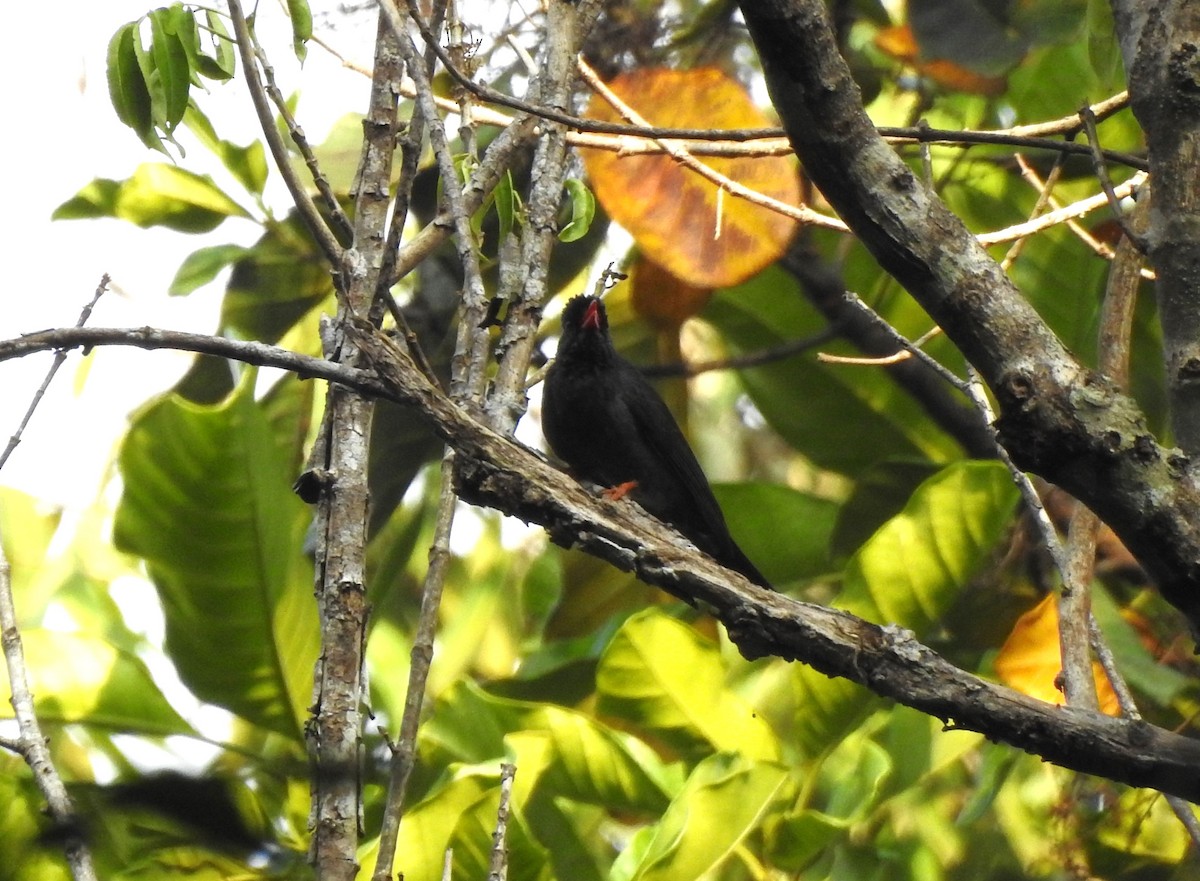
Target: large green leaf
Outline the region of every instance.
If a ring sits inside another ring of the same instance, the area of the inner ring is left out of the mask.
[[[717,753],[699,763],[660,821],[639,834],[637,845],[629,848],[618,860],[610,877],[616,881],[670,881],[708,877],[759,824],[788,775],[785,769],[773,763],[753,760],[744,755]]]
[[[717,750],[738,752],[757,759],[773,760],[779,756],[779,740],[764,719],[726,684],[726,671],[717,647],[692,629],[653,608],[628,619],[613,638],[602,657],[596,675],[600,711],[628,720],[687,754],[698,755]]]
[[[662,810],[678,783],[649,748],[631,736],[622,734],[576,711],[550,705],[496,698],[464,680],[437,701],[433,715],[421,730],[422,755],[439,763],[451,761],[485,762],[514,754],[521,771],[519,786],[525,791],[537,784],[546,797],[562,797],[627,812],[652,812]]]
[[[98,179],[90,183],[72,198],[55,209],[52,219],[86,219],[110,217],[126,220],[144,228],[160,226],[179,231],[195,233],[211,231],[229,217],[250,217],[249,213],[218,188],[209,177],[195,174],[174,166],[160,163],[148,163],[140,166],[129,179],[122,181]]]
[[[955,445],[931,423],[914,402],[880,369],[821,364],[810,352],[739,371],[744,387],[769,424],[791,445],[821,467],[853,475],[880,459],[891,457],[943,459],[955,451]],[[771,268],[739,287],[717,293],[702,315],[716,327],[737,354],[767,350],[823,330],[825,322],[801,297],[795,281],[778,269]]]
[[[298,738],[311,696],[311,673],[317,650],[317,624],[306,563],[299,551],[307,512],[289,489],[290,479],[265,417],[254,400],[252,373],[231,397],[219,406],[198,406],[169,394],[135,416],[118,459],[125,487],[113,530],[118,547],[144,558],[167,615],[166,648],[186,684],[202,699],[225,707],[259,725]]]
[[[164,698],[143,662],[134,654],[116,647],[99,637],[83,633],[54,632],[38,628],[26,628],[21,635],[37,716],[43,721],[82,723],[121,732],[157,736],[195,733]],[[0,672],[0,693],[5,694],[1,712],[11,714],[8,678],[6,670]]]
[[[948,466],[921,484],[900,512],[886,521],[848,562],[836,605],[878,624],[896,624],[915,631],[919,639],[936,627],[967,584],[988,559],[1011,520],[1018,494],[1005,467],[995,462],[966,461]],[[791,733],[792,742],[807,755],[816,755],[834,745],[879,705],[867,689],[845,680],[831,679],[808,667],[798,666],[793,672],[796,712]]]
[[[828,573],[830,541],[839,508],[836,502],[776,484],[742,483],[738,484],[715,484],[713,489],[738,544],[773,583],[784,583]]]
[[[1011,521],[1018,494],[1007,469],[998,462],[967,461],[950,465],[921,485],[900,514],[887,521],[853,557],[847,567],[838,606],[879,624],[896,624],[915,631],[919,638],[933,629],[989,555]]]

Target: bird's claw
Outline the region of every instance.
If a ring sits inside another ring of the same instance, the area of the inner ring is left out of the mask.
[[[606,488],[602,491],[603,496],[611,501],[619,501],[638,486],[638,481],[627,481],[612,487]]]

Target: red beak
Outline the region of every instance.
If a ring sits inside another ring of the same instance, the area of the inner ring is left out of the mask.
[[[599,331],[601,328],[600,304],[598,300],[594,300],[588,304],[582,323],[582,328],[587,328]]]

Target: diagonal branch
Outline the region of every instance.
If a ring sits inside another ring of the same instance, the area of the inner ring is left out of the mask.
[[[940,718],[954,727],[978,732],[1068,768],[1200,802],[1200,743],[1138,720],[1117,719],[1075,708],[1056,707],[979,678],[955,667],[901,629],[871,623],[845,612],[795,600],[759,588],[690,549],[679,536],[632,505],[611,502],[586,490],[525,446],[494,431],[445,396],[420,371],[405,351],[369,327],[353,324],[346,329],[372,368],[364,369],[302,355],[265,344],[153,329],[67,328],[0,342],[0,362],[38,351],[102,345],[184,349],[292,371],[303,377],[327,379],[369,395],[419,407],[461,459],[460,496],[545,527],[556,544],[581,548],[718,617],[746,657],[777,656],[806,663],[825,673],[855,681],[886,697]]]
[[[921,182],[882,139],[863,108],[860,95],[839,53],[822,0],[758,0],[740,5],[760,55],[769,91],[808,175],[881,264],[908,290],[975,366],[1001,403],[1000,436],[1018,464],[1064,487],[1110,525],[1156,581],[1165,598],[1183,612],[1195,630],[1200,628],[1200,491],[1182,454],[1158,445],[1137,405],[1110,381],[1079,363],[961,222],[933,192]]]
[[[229,0],[228,4],[237,44],[251,98],[256,111],[264,138],[275,161],[276,167],[288,188],[291,197],[307,228],[331,264],[335,267],[339,265],[342,248],[321,215],[290,163],[286,148],[276,127],[267,95],[261,80],[255,58],[254,41],[239,0]]]

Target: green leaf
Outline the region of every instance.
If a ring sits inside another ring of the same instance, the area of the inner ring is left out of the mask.
[[[518,221],[518,214],[520,206],[520,199],[514,187],[511,170],[507,169],[490,196],[494,204],[499,224],[499,240],[503,241],[514,229]]]
[[[883,524],[902,509],[918,486],[938,471],[936,464],[923,460],[887,460],[870,467],[859,476],[851,495],[842,505],[837,516],[837,522],[831,540],[831,553],[837,559],[843,560],[854,552]]]
[[[877,461],[888,457],[944,459],[958,453],[957,447],[888,376],[878,369],[821,364],[811,352],[738,372],[742,384],[765,420],[792,446],[822,468],[853,475]],[[818,332],[827,324],[800,294],[796,281],[778,268],[769,268],[741,286],[717,292],[701,316],[715,326],[736,355],[767,350]],[[869,443],[848,442],[850,437],[871,439]]]
[[[652,608],[628,619],[613,638],[601,658],[596,677],[600,712],[626,719],[688,754],[701,754],[717,750],[737,752],[756,758],[774,760],[779,754],[779,742],[767,723],[726,684],[726,672],[717,647],[683,624]]]
[[[164,698],[143,662],[132,652],[121,650],[99,637],[84,633],[67,633],[27,627],[21,634],[37,714],[43,722],[80,723],[110,729],[118,732],[158,736],[195,734],[193,730]],[[0,694],[4,694],[3,712],[11,712],[7,670],[0,672]]]
[[[825,574],[829,571],[829,544],[839,507],[836,502],[775,484],[755,483],[715,484],[713,489],[738,544],[772,582],[783,583]]]
[[[660,812],[678,785],[651,750],[638,740],[620,733],[576,711],[554,706],[494,697],[464,679],[438,700],[433,714],[421,731],[421,753],[444,762],[460,761],[485,763],[512,754],[521,770],[521,788],[530,788],[535,780],[552,794],[625,812]]]
[[[596,209],[595,196],[583,181],[575,178],[569,178],[564,182],[571,204],[571,218],[560,231],[558,236],[561,241],[567,243],[576,241],[584,237],[590,228]]]
[[[919,638],[940,624],[941,618],[985,561],[1011,521],[1018,493],[1006,468],[998,462],[967,461],[948,466],[920,486],[901,513],[887,521],[853,557],[846,568],[844,586],[836,605],[879,624],[896,624],[915,631]]]
[[[211,34],[212,56],[201,54],[197,72],[211,79],[222,81],[231,79],[236,71],[237,56],[233,46],[233,42],[225,25],[222,15],[210,9],[206,14],[206,21]]]
[[[293,46],[297,59],[302,62],[305,60],[307,52],[307,42],[312,38],[312,14],[307,0],[287,0],[288,13],[292,24]]]
[[[268,424],[253,398],[254,374],[249,373],[233,396],[219,406],[198,406],[169,394],[135,416],[118,457],[125,490],[115,516],[114,535],[117,547],[144,558],[166,616],[166,647],[185,683],[202,699],[225,707],[256,724],[299,740],[311,697],[312,666],[316,658],[318,635],[308,565],[299,550],[308,512],[290,490],[290,480]]]
[[[139,23],[135,21],[122,26],[110,40],[107,55],[107,77],[111,102],[120,120],[132,129],[147,147],[165,152],[165,148],[155,130],[150,89],[138,57],[138,51],[140,47]]]
[[[171,165],[149,162],[138,167],[133,176],[124,181],[97,179],[85,186],[76,196],[59,206],[52,215],[54,219],[82,219],[110,217],[126,220],[144,228],[161,226],[183,232],[209,232],[229,217],[251,217],[248,213],[216,186],[208,176],[200,176]]]
[[[228,244],[208,247],[197,250],[188,256],[178,270],[168,289],[169,296],[185,295],[212,281],[221,270],[250,253],[250,249],[236,245]]]
[[[160,163],[141,164],[123,185],[117,202],[117,216],[143,227],[162,226],[185,232],[209,232],[229,217],[250,218],[250,214],[219,189],[207,175],[201,176],[174,166]]]
[[[155,120],[157,127],[171,133],[182,119],[188,106],[192,75],[188,50],[183,41],[192,38],[192,23],[181,5],[155,9],[148,14],[151,27],[151,50],[156,76],[152,82],[152,94],[158,92],[161,98],[161,116]]]
[[[700,762],[659,822],[648,829],[643,847],[629,851],[618,860],[610,877],[617,881],[668,881],[709,877],[737,847],[760,823],[788,775],[785,769],[773,763],[755,761],[743,755],[717,753]]]
[[[235,262],[222,305],[221,324],[245,337],[274,343],[303,316],[334,293],[328,265],[313,243],[297,213],[293,211],[285,221],[271,224],[243,258]]]

